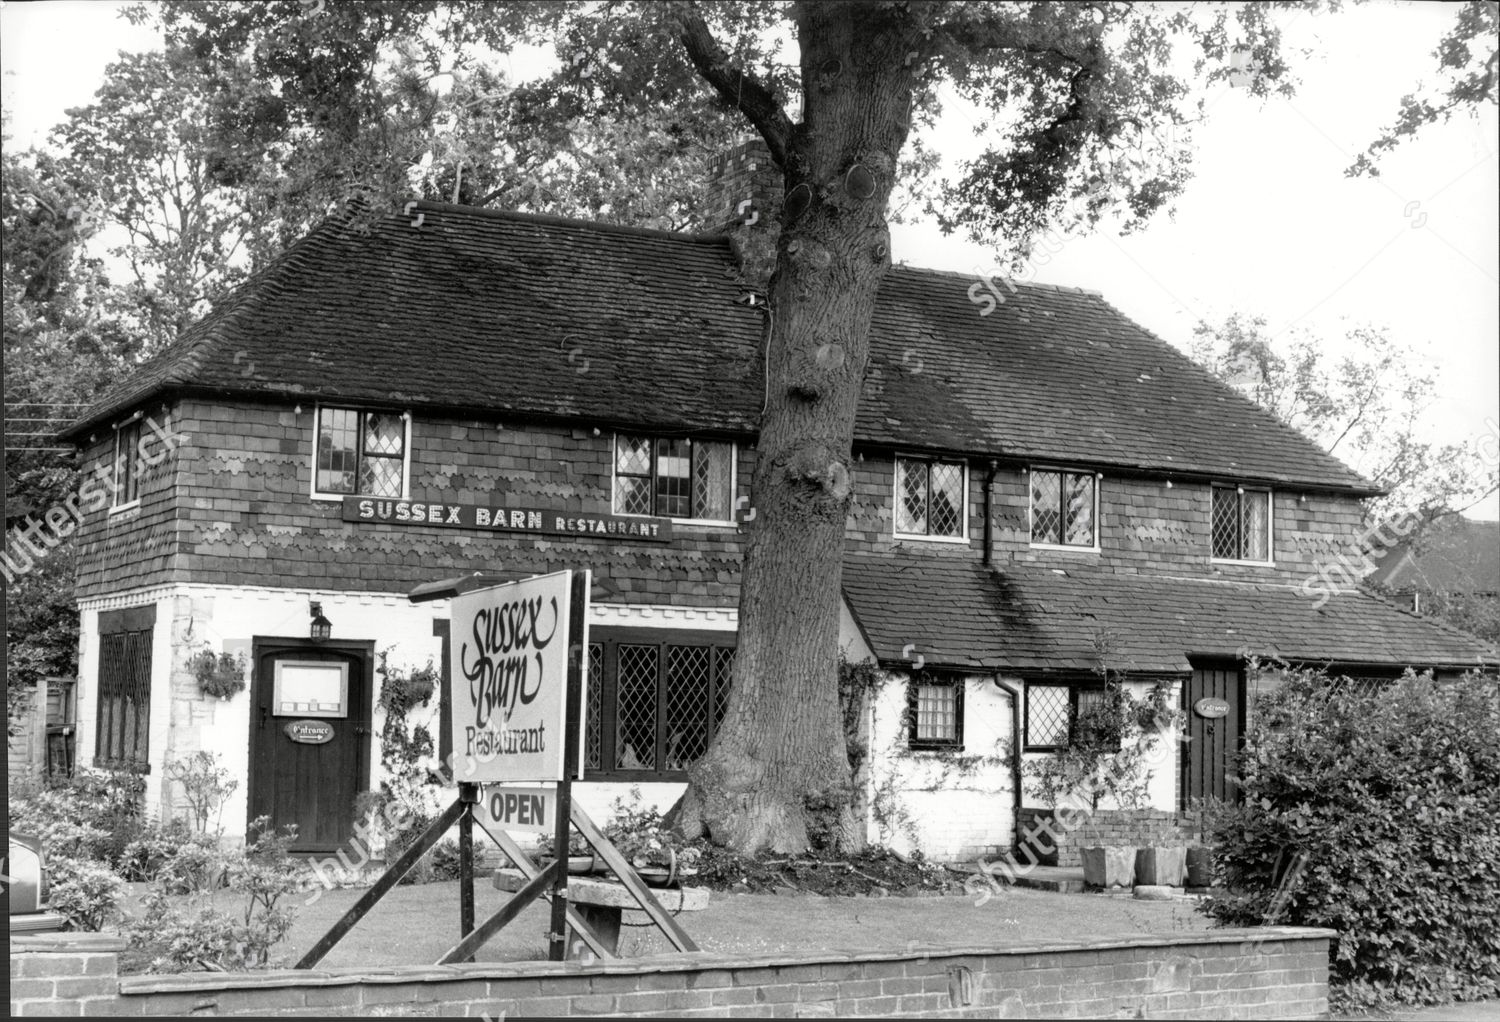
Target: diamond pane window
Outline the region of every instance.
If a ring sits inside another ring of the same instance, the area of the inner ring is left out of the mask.
[[[1261,562],[1270,562],[1270,491],[1216,486],[1212,488],[1211,515],[1211,549],[1213,558]]]
[[[1027,748],[1065,748],[1069,741],[1071,719],[1070,688],[1065,685],[1028,685],[1026,690],[1025,721],[1025,744]]]
[[[1031,542],[1035,544],[1090,547],[1096,546],[1096,478],[1093,474],[1040,469],[1032,469],[1030,473],[1031,505]]]
[[[400,498],[405,492],[405,462],[407,435],[407,420],[401,415],[324,407],[317,411],[315,471],[315,492],[329,494],[353,494]]]
[[[632,645],[620,644],[617,652],[615,756],[614,766],[621,769],[654,769],[656,762],[656,738],[658,647],[654,645]]]
[[[715,731],[722,721],[727,707],[734,654],[733,647],[714,647],[716,682],[714,704],[714,723]]]
[[[587,770],[598,770],[602,765],[603,697],[602,689],[603,669],[603,645],[591,642],[588,649],[587,716],[585,743],[585,766]]]
[[[915,748],[929,748],[940,747],[957,748],[962,746],[962,716],[963,688],[961,680],[924,677],[910,682],[909,699],[911,714],[911,725],[910,745]]]
[[[959,462],[930,461],[898,457],[896,461],[895,532],[900,535],[962,538],[965,530],[964,484],[965,465]]]
[[[666,721],[666,752],[663,765],[669,770],[684,770],[706,751],[710,732],[708,714],[712,664],[710,647],[668,645],[667,650],[666,690],[664,697]]]
[[[620,514],[647,515],[709,521],[730,521],[732,516],[734,446],[728,443],[679,438],[652,438],[640,436],[616,435],[614,512]]]

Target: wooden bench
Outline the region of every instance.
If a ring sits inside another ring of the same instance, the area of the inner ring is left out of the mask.
[[[623,911],[639,909],[639,905],[626,888],[617,881],[573,875],[568,878],[568,903],[591,929],[610,953],[617,954]],[[701,910],[708,905],[710,893],[708,888],[688,887],[684,888],[653,888],[651,892],[666,911],[673,914]],[[497,890],[513,893],[520,890],[528,880],[519,870],[502,869],[494,871],[492,883]],[[567,956],[572,960],[591,956],[585,942],[575,939],[570,927]]]

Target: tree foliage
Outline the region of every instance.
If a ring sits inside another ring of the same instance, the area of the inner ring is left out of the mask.
[[[1238,766],[1243,800],[1212,811],[1209,824],[1217,880],[1228,892],[1209,901],[1209,914],[1229,925],[1277,924],[1328,927],[1339,932],[1331,954],[1332,981],[1346,999],[1364,1007],[1391,1001],[1417,1003],[1496,996],[1500,989],[1500,692],[1493,677],[1469,676],[1444,684],[1413,673],[1381,690],[1334,684],[1319,672],[1288,669],[1280,686],[1257,700]]]
[[[1416,354],[1391,340],[1385,330],[1364,325],[1350,329],[1340,354],[1333,354],[1327,341],[1305,332],[1274,339],[1263,318],[1234,313],[1218,324],[1198,323],[1192,357],[1242,393],[1389,492],[1366,506],[1369,516],[1381,521],[1402,513],[1420,512],[1429,517],[1439,512],[1464,510],[1500,488],[1500,471],[1491,459],[1485,459],[1478,443],[1437,444],[1422,439],[1422,416],[1440,399],[1432,376],[1416,368]]]

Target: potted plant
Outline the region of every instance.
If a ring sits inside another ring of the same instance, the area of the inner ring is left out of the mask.
[[[648,884],[655,886],[671,886],[696,873],[701,857],[701,851],[664,826],[659,812],[653,807],[641,805],[639,789],[632,788],[630,805],[617,798],[614,803],[615,816],[604,829],[605,836]]]
[[[570,828],[567,853],[568,857],[568,871],[572,874],[584,874],[595,872],[599,866],[592,848],[582,834]],[[540,837],[537,847],[538,857],[544,867],[555,858],[554,849],[554,837],[550,834],[545,834]]]
[[[189,657],[188,666],[198,682],[200,690],[203,694],[225,699],[229,698],[246,687],[245,674],[247,661],[243,652],[232,654],[228,652],[216,653],[206,645],[203,649]]]

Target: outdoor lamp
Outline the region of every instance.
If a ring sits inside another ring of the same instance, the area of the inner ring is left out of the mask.
[[[310,637],[316,641],[327,640],[331,634],[331,622],[323,616],[320,602],[312,601],[310,605],[311,622],[310,627]]]

